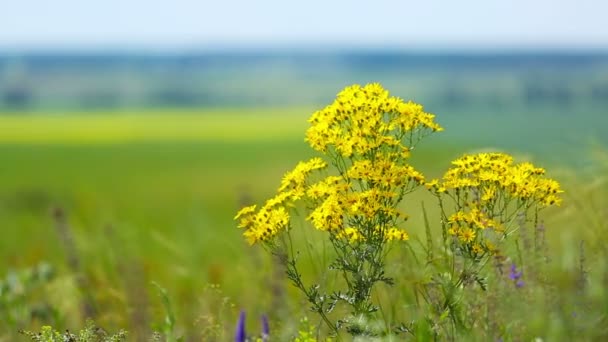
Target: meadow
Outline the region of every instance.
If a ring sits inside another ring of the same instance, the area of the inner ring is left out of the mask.
[[[318,323],[283,277],[280,267],[258,246],[249,247],[232,218],[241,206],[263,201],[275,191],[283,174],[299,161],[314,155],[303,139],[313,107],[263,109],[160,110],[143,112],[118,112],[0,115],[0,225],[5,233],[0,240],[0,275],[3,279],[0,300],[0,341],[15,341],[19,329],[37,330],[44,324],[73,329],[83,326],[86,313],[108,331],[129,330],[133,339],[143,340],[153,331],[172,330],[164,336],[183,336],[188,340],[231,340],[240,309],[253,318],[247,325],[251,331],[259,329],[255,317],[264,314],[271,316],[271,328],[285,336],[298,330],[299,319],[308,316],[314,326]],[[608,307],[606,247],[608,191],[608,159],[600,133],[596,138],[580,137],[591,126],[562,116],[548,120],[549,116],[489,118],[453,114],[445,120],[446,135],[428,138],[417,150],[411,162],[430,178],[442,175],[451,160],[466,152],[494,149],[509,150],[519,159],[535,161],[561,182],[566,192],[562,207],[544,212],[546,234],[537,260],[530,258],[528,272],[544,270],[538,286],[520,291],[504,287],[496,306],[502,305],[501,322],[509,322],[507,340],[530,340],[537,337],[549,340],[605,339]],[[386,316],[395,321],[411,321],[418,317],[412,310],[390,299],[397,295],[404,303],[414,301],[410,288],[423,278],[414,266],[405,266],[410,251],[395,248],[391,257],[396,262],[389,269],[405,280],[396,289],[384,288],[375,295],[385,304]],[[419,190],[408,203],[410,243],[416,249],[427,243],[421,205],[424,201],[433,226],[438,224],[437,211],[431,208],[432,199]],[[161,285],[170,300],[170,311],[151,281]],[[526,301],[536,304],[535,310],[505,304]],[[311,263],[304,271],[317,275],[323,265]],[[584,307],[568,318],[564,313],[579,303]],[[574,281],[582,276],[586,284],[583,289]],[[165,318],[174,315],[176,321],[168,326]],[[564,128],[571,130],[564,140]],[[601,131],[601,123],[591,129]]]

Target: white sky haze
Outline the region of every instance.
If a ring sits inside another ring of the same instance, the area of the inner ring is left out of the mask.
[[[366,0],[308,0],[304,1],[272,0],[237,1],[171,0],[0,0],[0,49],[125,48],[175,49],[180,48],[315,46],[357,47],[436,48],[608,48],[608,0],[462,0],[458,1],[418,0]]]

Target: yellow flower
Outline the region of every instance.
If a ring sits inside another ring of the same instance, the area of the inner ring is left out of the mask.
[[[351,227],[348,227],[336,235],[337,238],[344,238],[348,239],[350,243],[354,243],[358,241],[362,241],[364,238],[362,234],[356,229]]]
[[[255,212],[256,206],[257,205],[250,205],[252,206],[247,206],[242,208],[237,214],[234,218],[235,221],[243,216],[248,215],[254,212]]]
[[[311,125],[306,134],[306,139],[313,149],[326,153],[332,145],[338,153],[345,157],[350,157],[355,153],[361,155],[385,147],[393,147],[405,154],[415,142],[410,139],[415,136],[419,138],[428,132],[441,131],[441,127],[434,122],[434,115],[424,112],[421,105],[410,102],[406,103],[395,97],[390,97],[388,92],[379,83],[373,83],[365,86],[355,85],[346,88],[340,92],[334,102],[320,111],[315,112],[309,121]],[[410,137],[408,141],[402,141],[402,137]]]
[[[283,191],[291,187],[294,188],[299,186],[303,186],[306,181],[307,177],[312,171],[326,167],[328,165],[320,158],[314,158],[306,162],[302,162],[298,163],[296,167],[291,171],[287,172],[284,176],[280,186],[279,191]]]
[[[260,241],[269,241],[281,231],[288,227],[290,219],[289,215],[284,207],[279,207],[273,208],[265,206],[252,218],[245,218],[242,220],[246,221],[246,230],[243,234],[249,243],[253,244]]]
[[[327,197],[319,206],[317,206],[307,218],[307,220],[311,221],[315,228],[324,231],[333,231],[341,229],[343,225],[343,215],[344,209],[340,203],[344,203],[344,201],[339,194],[332,194]]]
[[[271,199],[267,200],[264,206],[266,208],[270,208],[279,205],[283,204],[284,202],[292,196],[292,192],[280,192],[275,196]]]
[[[460,229],[458,225],[456,224],[451,224],[447,231],[449,235],[455,236],[459,234]]]
[[[483,194],[481,198],[481,201],[486,202],[490,201],[495,198],[496,194],[496,187],[494,186],[489,186],[485,188]]]
[[[448,222],[450,223],[465,222],[466,220],[466,215],[463,211],[459,211],[453,214],[448,218]]]
[[[392,241],[396,240],[401,241],[405,241],[409,240],[409,235],[404,231],[400,230],[396,228],[391,228],[386,231],[386,232],[384,237],[386,241]]]
[[[480,244],[476,243],[474,243],[471,247],[471,251],[475,254],[481,254],[485,251],[484,250]]]
[[[429,182],[426,183],[425,186],[428,189],[437,188],[439,183],[439,181],[438,179],[434,179]]]
[[[465,243],[469,243],[473,241],[474,240],[476,235],[475,231],[470,228],[466,227],[461,229],[460,229],[458,233],[459,240]]]
[[[432,191],[442,186],[447,190],[462,190],[477,189],[481,203],[495,201],[498,196],[506,196],[505,200],[517,199],[526,203],[536,202],[542,206],[557,205],[561,202],[559,195],[562,191],[557,181],[543,177],[545,170],[527,162],[514,165],[512,156],[501,153],[481,153],[473,155],[465,155],[451,162],[453,166],[444,174],[442,183],[438,184],[434,183],[427,185]]]

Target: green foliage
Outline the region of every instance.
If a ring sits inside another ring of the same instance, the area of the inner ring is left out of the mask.
[[[158,294],[161,299],[163,307],[165,311],[165,316],[163,322],[159,325],[157,329],[159,329],[164,342],[179,342],[184,341],[183,337],[177,337],[175,331],[176,321],[167,290],[159,285],[158,283],[154,282],[152,284],[157,288]]]
[[[56,309],[43,297],[38,294],[46,292],[49,284],[55,276],[55,271],[52,266],[45,262],[41,262],[37,266],[16,270],[12,270],[7,273],[4,278],[0,279],[0,317],[10,328],[15,329],[24,325],[31,320],[57,321],[59,318]]]
[[[21,331],[22,334],[28,337],[33,341],[40,342],[118,342],[127,340],[127,333],[122,330],[115,334],[109,334],[101,328],[97,327],[92,320],[88,320],[85,327],[77,333],[72,333],[67,330],[62,333],[54,329],[50,326],[43,326],[40,332]]]
[[[318,340],[318,330],[311,324],[306,316],[300,320],[297,335],[293,338],[292,342],[315,342],[320,341],[331,342],[332,340],[331,338],[327,338],[323,340]]]

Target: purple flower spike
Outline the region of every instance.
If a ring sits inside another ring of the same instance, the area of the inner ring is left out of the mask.
[[[235,338],[235,342],[244,342],[246,341],[245,320],[246,318],[245,311],[241,311],[240,314],[236,329]]]
[[[267,342],[269,338],[269,331],[270,333],[268,318],[266,315],[262,315],[261,322],[262,320],[262,340],[263,342]]]

